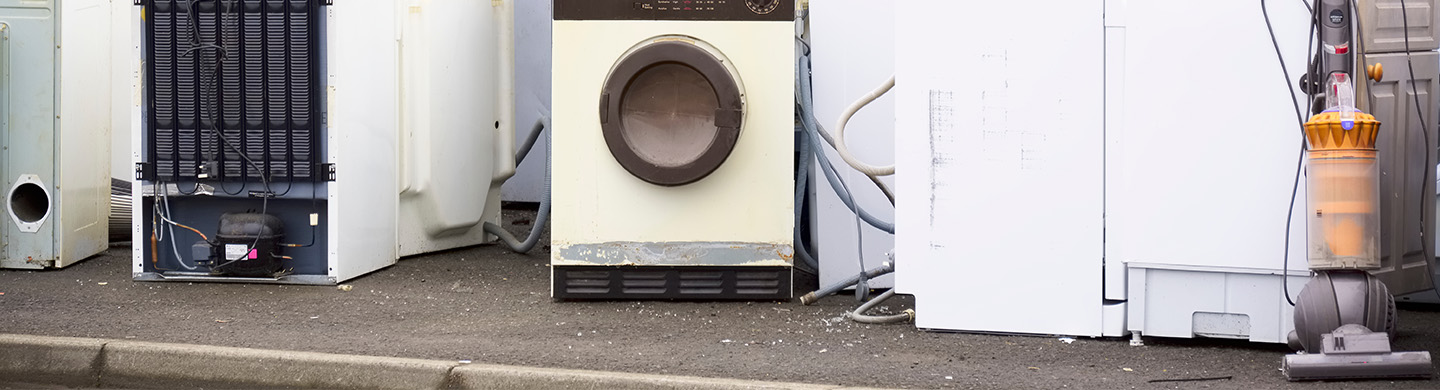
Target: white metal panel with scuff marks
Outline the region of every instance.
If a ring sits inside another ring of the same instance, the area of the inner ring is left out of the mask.
[[[915,11],[897,12],[896,50],[897,86],[896,106],[897,209],[897,283],[901,291],[916,294],[917,324],[921,328],[1049,334],[1100,335],[1102,330],[1103,174],[1103,3],[1097,2],[1049,1],[1029,2],[981,2],[922,1],[911,3]]]

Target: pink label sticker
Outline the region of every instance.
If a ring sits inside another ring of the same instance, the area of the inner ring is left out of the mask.
[[[254,249],[251,249],[248,254],[248,259],[257,259],[258,255],[258,250]]]

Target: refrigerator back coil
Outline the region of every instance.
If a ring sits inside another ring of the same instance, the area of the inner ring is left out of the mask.
[[[159,181],[203,180],[260,181],[258,169],[268,173],[270,180],[314,178],[318,154],[319,116],[319,0],[147,0],[144,46],[148,52],[147,77],[148,160],[153,163],[143,172],[147,178]]]

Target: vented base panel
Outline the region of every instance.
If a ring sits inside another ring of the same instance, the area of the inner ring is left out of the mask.
[[[788,300],[793,296],[791,267],[775,266],[553,266],[552,271],[552,297],[559,299],[670,299],[693,300]]]

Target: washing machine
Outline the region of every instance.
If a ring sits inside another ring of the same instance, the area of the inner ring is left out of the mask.
[[[553,4],[552,149],[553,216],[552,225],[552,296],[561,299],[782,299],[791,297],[794,210],[794,3],[780,0],[555,0]]]

